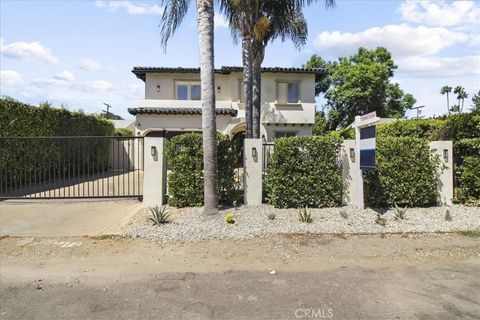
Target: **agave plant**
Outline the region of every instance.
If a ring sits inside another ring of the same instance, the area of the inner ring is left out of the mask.
[[[313,222],[313,219],[307,207],[303,208],[300,208],[299,211],[298,215],[299,219],[300,222],[309,223]]]
[[[408,207],[406,206],[403,208],[397,206],[397,204],[395,204],[395,207],[391,209],[394,210],[395,218],[395,220],[404,220],[406,217],[406,212]]]
[[[161,208],[157,206],[149,208],[150,211],[152,215],[153,216],[149,218],[153,223],[153,225],[159,225],[167,223],[170,215],[169,212],[169,208],[165,205],[164,204]]]
[[[375,220],[375,223],[379,225],[384,227],[386,226],[386,222],[387,222],[385,218],[380,214],[377,214],[377,216]]]

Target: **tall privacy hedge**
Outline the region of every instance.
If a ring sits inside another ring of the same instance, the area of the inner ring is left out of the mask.
[[[341,139],[326,136],[294,137],[276,139],[270,166],[267,171],[265,186],[267,190],[269,202],[276,207],[332,207],[340,204],[343,190],[343,185],[341,171],[337,161],[341,145]]]
[[[80,174],[79,169],[84,167],[87,171],[94,168],[107,170],[110,141],[106,140],[86,141],[79,138],[68,143],[64,140],[52,139],[0,139],[0,169],[2,173],[1,190],[7,192],[16,186],[35,184],[49,180],[49,176],[58,176],[69,175],[74,177]],[[111,136],[114,132],[113,124],[107,120],[79,112],[71,112],[65,109],[55,109],[46,104],[38,108],[3,96],[0,100],[0,137],[76,136]]]
[[[477,202],[480,198],[480,138],[473,138],[469,139],[465,139],[459,140],[454,143],[455,155],[455,161],[456,167],[455,176],[458,188],[457,189],[457,200],[462,203],[471,202]]]
[[[395,204],[402,206],[418,206],[422,207],[436,205],[439,193],[437,183],[437,179],[440,168],[440,160],[432,154],[427,140],[423,139],[408,137],[381,137],[377,139],[376,160],[376,170],[371,172],[364,173],[365,202],[369,206],[377,207],[380,206],[391,206]]]
[[[53,108],[46,104],[38,107],[23,103],[10,98],[1,97],[0,100],[0,137],[26,136],[112,136],[114,133],[114,127],[111,121],[99,117],[95,115],[88,115],[82,112],[74,112],[61,108]]]
[[[201,133],[186,133],[173,137],[167,144],[166,153],[168,166],[171,171],[168,176],[168,181],[169,203],[174,206],[178,207],[197,206],[202,206],[204,199],[203,172],[203,160],[202,137]],[[231,205],[238,197],[237,187],[234,177],[237,161],[232,142],[228,137],[219,134],[217,137],[219,202],[226,205]]]

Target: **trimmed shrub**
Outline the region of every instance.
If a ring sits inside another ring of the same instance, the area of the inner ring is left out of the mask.
[[[464,113],[431,119],[417,119],[403,120],[382,124],[377,127],[377,133],[379,137],[387,136],[396,137],[410,137],[423,138],[431,141],[440,140],[451,140],[455,141],[468,138],[480,138],[480,115],[472,113]]]
[[[202,206],[204,198],[203,163],[202,134],[198,133],[186,133],[173,137],[167,144],[166,152],[168,165],[171,171],[168,177],[169,203],[173,206],[179,207],[196,206]],[[228,137],[218,134],[217,139],[218,182],[219,192],[219,201],[221,204],[230,205],[237,199],[237,188],[234,177],[234,172],[237,162],[231,141]]]
[[[472,139],[463,139],[455,142],[454,145],[455,157],[454,157],[456,169],[455,172],[455,176],[458,188],[457,189],[457,198],[456,200],[462,203],[480,201],[480,138],[474,138]]]
[[[413,207],[418,206],[422,207],[427,206],[436,205],[439,194],[437,183],[437,179],[440,168],[440,163],[438,157],[434,157],[431,151],[427,140],[408,137],[382,137],[377,140],[377,165],[375,171],[364,173],[365,191],[365,201],[368,206],[378,207],[379,206],[391,206],[396,205]]]
[[[274,151],[271,159],[273,164],[268,168],[265,185],[267,190],[269,202],[276,207],[332,207],[340,204],[343,190],[343,185],[341,171],[337,161],[341,145],[341,139],[327,136],[301,136],[276,139]]]
[[[458,191],[458,200],[463,203],[473,202],[480,199],[480,155],[478,156],[467,156],[464,160],[463,165],[459,171],[459,175],[458,180],[460,186],[457,191]]]
[[[422,138],[430,140],[430,141],[439,140],[442,134],[444,120],[438,119],[413,119],[411,120],[401,120],[389,123],[383,124],[377,126],[377,133],[379,137],[389,136],[390,137],[409,137]]]

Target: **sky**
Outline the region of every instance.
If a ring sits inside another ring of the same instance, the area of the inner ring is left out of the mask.
[[[194,4],[175,35],[171,39],[165,53],[160,43],[159,23],[163,9],[161,1],[48,1],[0,0],[0,56],[1,94],[32,104],[48,101],[58,106],[62,105],[71,110],[82,109],[87,112],[98,113],[105,109],[104,103],[110,104],[114,113],[131,118],[126,109],[135,106],[136,102],[144,98],[144,83],[131,73],[133,66],[199,67],[198,37]],[[268,45],[263,66],[300,67],[314,53],[328,60],[336,60],[340,57],[353,55],[360,46],[372,49],[382,45],[391,51],[398,68],[392,81],[398,82],[403,90],[414,95],[418,106],[424,105],[423,115],[430,116],[447,113],[446,98],[439,93],[443,85],[464,86],[469,95],[464,105],[470,106],[472,96],[480,90],[480,1],[453,1],[337,0],[335,8],[326,10],[322,0],[304,9],[309,33],[307,44],[299,51],[288,41],[276,40]],[[215,67],[241,65],[241,53],[239,45],[234,43],[225,20],[217,11],[215,18]],[[415,111],[407,111],[407,117],[416,115]],[[319,110],[323,99],[318,99]]]

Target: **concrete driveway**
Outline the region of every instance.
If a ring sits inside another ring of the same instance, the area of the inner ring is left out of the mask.
[[[71,201],[48,200],[39,201],[35,200],[29,201],[6,201],[0,202],[0,235],[25,236],[84,236],[82,235],[95,236],[105,234],[119,234],[121,229],[142,206],[142,203],[136,200],[125,200],[93,200],[83,201],[79,200]]]

